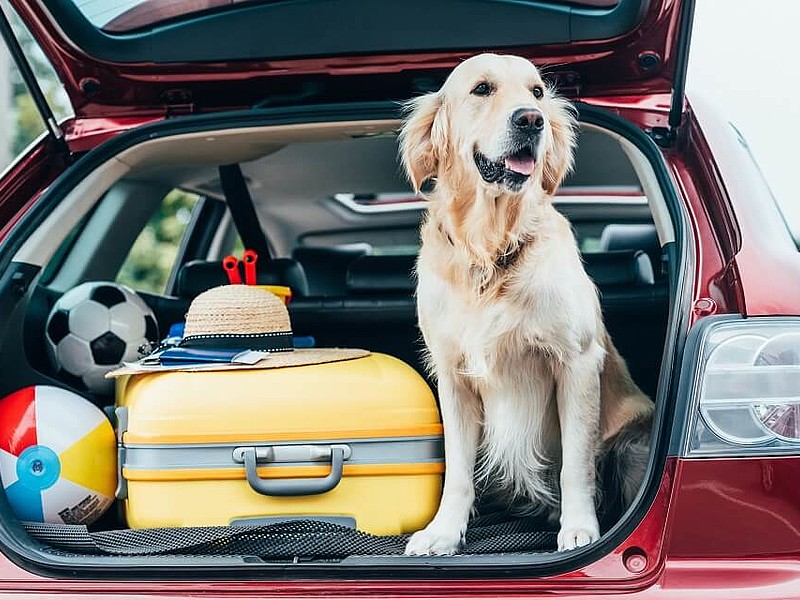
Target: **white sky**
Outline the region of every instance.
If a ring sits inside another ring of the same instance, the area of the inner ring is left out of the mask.
[[[798,64],[800,41],[800,0],[697,0],[690,59],[689,80],[689,95],[694,90],[703,94],[742,132],[786,215],[795,223],[800,224],[800,204],[797,187],[800,176],[797,160],[798,151],[796,146],[800,141],[800,71]]]

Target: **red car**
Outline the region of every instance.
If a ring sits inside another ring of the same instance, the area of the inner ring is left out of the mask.
[[[800,598],[800,239],[793,236],[739,133],[709,107],[685,99],[684,88],[694,4],[693,0],[443,0],[439,1],[267,0],[11,0],[0,30],[48,130],[0,178],[0,397],[24,386],[47,383],[79,388],[49,366],[43,343],[48,309],[69,288],[88,280],[125,281],[136,287],[156,314],[162,330],[181,318],[190,300],[223,274],[212,266],[241,242],[265,253],[263,283],[292,286],[290,310],[296,331],[324,345],[359,346],[394,354],[420,369],[409,268],[418,246],[417,229],[424,207],[397,173],[398,102],[438,87],[450,69],[465,57],[486,49],[530,57],[578,108],[581,131],[575,171],[559,192],[558,207],[571,218],[586,264],[600,291],[607,326],[639,385],[655,399],[657,411],[648,476],[636,502],[593,544],[568,553],[519,549],[433,558],[354,555],[335,560],[297,555],[291,561],[251,555],[203,556],[164,552],[146,556],[61,548],[22,526],[0,494],[0,597],[140,598],[351,597],[485,597]],[[74,115],[58,123],[27,61],[46,57],[66,90]],[[29,34],[38,42],[42,56],[18,41]],[[162,231],[169,210],[177,233]]]

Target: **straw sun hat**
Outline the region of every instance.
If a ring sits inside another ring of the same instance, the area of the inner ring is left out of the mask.
[[[273,293],[255,286],[239,285],[224,285],[207,290],[194,299],[187,312],[183,339],[179,345],[189,348],[219,348],[270,351],[270,355],[261,368],[274,368],[318,364],[352,359],[369,355],[368,351],[357,349],[323,348],[293,349],[293,335],[288,311],[282,301]]]

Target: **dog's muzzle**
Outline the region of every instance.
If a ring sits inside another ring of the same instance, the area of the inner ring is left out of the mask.
[[[509,150],[501,157],[494,161],[476,150],[474,154],[475,163],[483,179],[489,183],[498,183],[504,185],[512,191],[518,191],[530,177],[536,166],[541,138],[545,125],[544,116],[538,108],[530,107],[524,107],[516,110],[510,115],[508,127],[508,144]]]
[[[481,153],[476,151],[474,155],[474,161],[482,178],[488,183],[495,183],[503,185],[513,191],[518,191],[530,177],[535,168],[538,157],[539,133],[523,136],[516,134],[512,136],[512,149],[498,160],[493,161]]]

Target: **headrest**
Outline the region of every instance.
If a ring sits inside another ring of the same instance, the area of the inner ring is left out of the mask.
[[[195,260],[185,264],[178,273],[176,284],[176,294],[182,298],[193,298],[205,291],[215,287],[229,283],[221,261],[209,261]],[[256,282],[260,285],[281,285],[290,287],[294,296],[308,296],[308,286],[305,274],[299,263],[293,259],[281,258],[269,260],[259,260],[256,264]]]
[[[643,250],[649,253],[654,252],[658,253],[660,245],[655,224],[610,224],[603,228],[600,240],[600,250],[605,251],[628,250]]]
[[[301,264],[308,278],[309,295],[316,296],[341,296],[347,294],[346,275],[349,265],[356,259],[367,254],[370,245],[365,244],[353,245],[338,247],[297,247],[292,254],[293,258]]]
[[[584,265],[586,272],[598,287],[654,285],[654,276],[652,263],[648,255],[641,250],[630,251],[625,250],[608,252],[588,253],[583,255]]]
[[[349,293],[413,293],[415,286],[413,271],[416,259],[416,255],[398,255],[376,256],[369,255],[358,258],[350,264],[347,274],[347,289]]]

